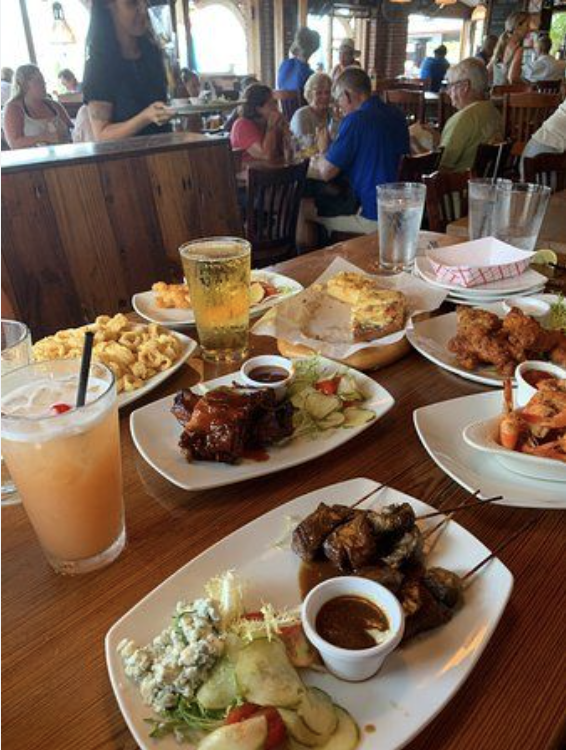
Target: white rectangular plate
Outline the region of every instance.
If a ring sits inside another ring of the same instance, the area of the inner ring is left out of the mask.
[[[453,312],[416,322],[407,331],[407,339],[420,354],[441,368],[460,376],[468,380],[491,386],[502,387],[505,380],[504,376],[498,374],[494,367],[485,365],[470,371],[465,369],[458,364],[456,356],[448,350],[447,343],[457,334],[457,312]],[[503,317],[505,313],[503,306],[499,303],[473,305],[490,311]],[[551,303],[557,300],[557,296],[549,294],[538,294],[537,298]]]
[[[117,398],[119,409],[143,397],[162,383],[182,366],[193,353],[197,347],[197,343],[191,338],[180,333],[172,333],[178,338],[182,345],[182,352],[178,360],[168,369],[159,373],[147,380],[141,388],[133,391],[120,393]]]
[[[320,433],[314,438],[300,437],[280,446],[273,446],[268,449],[269,460],[259,462],[245,459],[237,465],[200,461],[188,463],[178,446],[182,428],[170,411],[173,404],[173,396],[169,396],[141,408],[130,415],[130,427],[133,440],[138,450],[146,461],[158,472],[172,483],[186,490],[200,490],[232,484],[266,475],[301,464],[327,453],[358,435],[387,413],[394,403],[394,399],[385,389],[363,374],[350,369],[349,373],[354,374],[358,386],[367,398],[363,406],[374,411],[377,417],[367,424],[354,428],[339,428]],[[237,380],[238,373],[233,373],[200,385],[208,389],[231,384]],[[348,370],[334,362],[320,357],[321,374]]]
[[[195,321],[193,309],[167,308],[161,308],[156,305],[154,292],[150,290],[136,294],[132,298],[132,305],[134,309],[140,316],[149,321],[170,327],[194,325]],[[302,291],[303,287],[300,283],[290,278],[274,272],[258,270],[251,273],[252,282],[256,280],[263,280],[282,290],[280,294],[271,296],[260,303],[250,307],[250,317],[256,317],[280,302]]]
[[[505,498],[497,504],[512,506],[548,509],[566,509],[566,493],[562,482],[546,481],[516,474],[503,466],[497,458],[478,451],[464,441],[463,431],[470,423],[490,418],[502,410],[502,392],[498,391],[462,397],[419,408],[414,413],[414,423],[421,442],[435,463],[449,476],[470,492],[480,490],[482,498],[499,495]]]
[[[467,591],[465,605],[446,626],[421,635],[388,658],[382,670],[372,679],[358,684],[343,682],[330,675],[303,671],[304,681],[322,688],[353,715],[362,730],[359,750],[398,750],[418,734],[441,710],[466,680],[493,634],[511,593],[514,579],[508,569],[497,559],[484,568]],[[147,643],[167,625],[178,599],[188,600],[202,595],[204,582],[225,569],[234,569],[247,583],[246,605],[251,610],[266,600],[278,607],[295,606],[299,603],[298,574],[301,560],[289,550],[274,547],[287,529],[286,519],[291,516],[298,521],[316,508],[319,502],[350,504],[377,486],[372,480],[357,478],[309,493],[273,510],[227,537],[179,570],[136,605],[108,631],[105,642],[107,664],[113,689],[126,722],[141,750],[179,750],[180,746],[170,737],[157,742],[148,738],[148,725],[143,721],[152,714],[141,701],[136,687],[125,677],[116,647],[123,638],[130,638],[140,645]],[[464,573],[490,553],[485,546],[458,524],[450,522],[431,555],[430,563]],[[433,510],[430,506],[387,487],[371,504],[374,508],[393,502],[410,502],[418,514]],[[373,725],[376,731],[370,734],[363,731],[366,725]]]

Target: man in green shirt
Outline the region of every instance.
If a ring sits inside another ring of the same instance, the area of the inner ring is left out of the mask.
[[[503,139],[503,121],[502,116],[490,100],[486,98],[488,87],[488,75],[484,62],[475,58],[467,58],[449,69],[447,76],[449,81],[448,90],[453,105],[458,111],[447,122],[442,132],[440,144],[444,149],[440,165],[441,169],[460,172],[470,169],[473,165],[478,147],[481,143],[499,142]]]

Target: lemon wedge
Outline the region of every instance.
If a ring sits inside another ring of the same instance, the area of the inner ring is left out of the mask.
[[[260,283],[256,282],[252,282],[250,286],[250,304],[253,305],[259,304],[263,299],[265,295],[264,289]]]
[[[558,259],[556,254],[553,250],[549,249],[542,249],[537,251],[531,260],[531,264],[542,265],[556,264]]]

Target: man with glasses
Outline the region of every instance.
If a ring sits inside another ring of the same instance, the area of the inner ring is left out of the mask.
[[[342,174],[346,176],[360,205],[359,213],[316,220],[329,231],[347,232],[368,234],[377,230],[376,185],[396,181],[399,163],[402,155],[410,153],[409,132],[403,111],[384,103],[377,97],[371,95],[371,84],[369,76],[361,68],[349,67],[341,74],[334,85],[334,96],[344,115],[338,134],[325,155],[316,160],[316,176],[326,182]]]
[[[440,165],[441,169],[460,172],[470,169],[473,165],[478,147],[481,143],[497,142],[503,139],[503,122],[501,114],[487,97],[488,85],[488,74],[485,66],[479,59],[467,58],[450,69],[448,73],[448,90],[453,106],[458,110],[447,122],[442,133],[440,144],[444,149]]]

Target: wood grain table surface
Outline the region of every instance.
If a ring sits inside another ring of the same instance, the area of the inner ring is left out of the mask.
[[[129,412],[145,402],[139,402],[121,416],[121,430],[128,545],[119,559],[106,569],[74,579],[56,576],[46,563],[21,506],[2,509],[2,741],[6,750],[133,750],[136,746],[121,716],[108,679],[104,655],[104,635],[113,623],[163,580],[208,547],[256,517],[304,493],[348,478],[367,477],[380,482],[398,476],[392,486],[434,505],[444,489],[454,490],[456,501],[467,497],[428,457],[413,428],[412,415],[416,407],[487,390],[440,369],[413,352],[398,362],[372,375],[397,399],[394,408],[380,421],[352,441],[312,463],[241,484],[203,492],[185,492],[168,483],[146,464],[134,448],[129,431]],[[515,577],[515,588],[499,627],[467,682],[433,722],[408,746],[410,750],[547,750],[564,747],[566,570],[565,539],[565,513],[490,506],[470,512],[459,521],[491,549],[533,518],[539,522],[500,555]],[[311,282],[338,254],[372,271],[377,255],[377,238],[365,237],[289,261],[277,268],[304,283]],[[144,400],[148,402],[215,375],[220,371],[195,358]],[[252,337],[253,352],[274,352],[274,340]],[[452,239],[423,233],[422,242],[435,238],[446,244]]]

